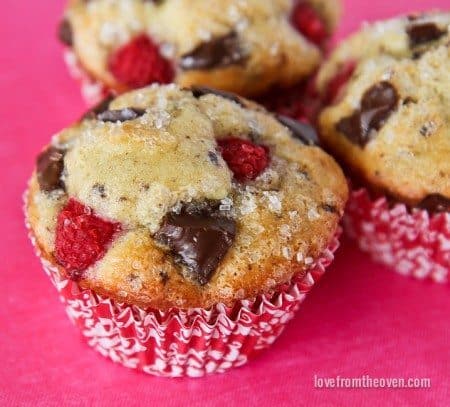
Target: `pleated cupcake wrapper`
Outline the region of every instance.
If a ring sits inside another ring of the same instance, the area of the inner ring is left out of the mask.
[[[344,219],[344,227],[346,232],[351,238],[356,239],[361,249],[366,252],[376,261],[390,267],[401,274],[421,279],[426,279],[441,283],[448,283],[450,275],[450,213],[429,214],[426,210],[418,209],[409,210],[404,204],[397,203],[392,207],[384,196],[373,201],[365,188],[352,191]]]
[[[68,69],[71,76],[80,83],[82,96],[84,100],[89,107],[93,106],[99,103],[111,93],[101,82],[92,78],[80,64],[76,55],[72,50],[68,48],[64,52],[64,61]]]
[[[256,299],[237,301],[234,306],[228,307],[223,304],[217,304],[210,309],[196,308],[184,310],[174,308],[166,311],[151,309],[145,310],[136,306],[121,304],[81,287],[61,274],[59,268],[44,257],[28,224],[30,238],[47,274],[56,288],[70,318],[80,330],[87,343],[101,354],[127,367],[137,369],[149,374],[167,377],[179,377],[183,376],[200,377],[206,374],[225,371],[230,368],[240,366],[272,344],[282,332],[285,326],[292,318],[309,291],[325,272],[327,266],[332,262],[335,252],[339,246],[338,238],[341,233],[340,228],[328,247],[303,278],[295,278],[288,284],[281,286],[274,292],[256,297]]]

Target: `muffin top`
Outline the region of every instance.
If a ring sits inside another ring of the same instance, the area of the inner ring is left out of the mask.
[[[312,128],[282,117],[274,117],[258,106],[234,95],[203,88],[182,91],[174,85],[152,86],[104,102],[86,114],[82,120],[55,136],[52,142],[39,156],[28,194],[27,216],[38,245],[45,257],[70,278],[79,281],[82,286],[121,301],[146,307],[171,308],[206,307],[219,302],[230,304],[239,299],[253,297],[291,279],[293,275],[304,273],[324,251],[335,233],[347,198],[347,184],[341,170],[332,158],[313,144],[315,134]]]
[[[411,206],[417,206],[433,211],[450,211],[450,13],[433,13],[398,18],[369,25],[342,43],[331,56],[330,60],[321,69],[318,76],[318,87],[329,104],[320,115],[319,124],[321,136],[325,145],[344,165],[345,169],[376,193],[383,193]]]
[[[155,82],[164,83],[175,82],[184,87],[194,85],[205,85],[235,92],[249,96],[259,94],[273,85],[288,86],[300,80],[312,72],[320,64],[324,44],[336,25],[339,15],[339,2],[331,0],[310,0],[306,1],[282,0],[168,0],[156,1],[134,0],[71,0],[59,29],[59,38],[72,48],[83,68],[93,77],[118,92],[141,87]]]

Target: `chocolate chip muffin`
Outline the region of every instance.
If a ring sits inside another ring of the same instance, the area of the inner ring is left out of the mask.
[[[450,13],[435,13],[402,17],[364,27],[361,31],[343,42],[319,72],[318,85],[322,94],[329,94],[328,100],[331,105],[324,109],[320,117],[320,130],[323,142],[341,161],[352,175],[374,192],[382,193],[413,207],[423,207],[433,211],[448,211],[450,207],[450,46]]]
[[[328,0],[271,0],[262,2],[257,0],[224,0],[218,1],[194,0],[171,0],[155,1],[133,0],[120,1],[110,0],[71,0],[59,28],[59,38],[74,52],[66,57],[71,66],[78,64],[92,78],[101,84],[101,88],[91,83],[88,92],[110,90],[118,93],[150,84],[175,82],[183,87],[194,85],[205,85],[239,93],[246,96],[258,95],[273,85],[288,86],[311,74],[318,66],[322,59],[323,45],[334,29],[339,16],[339,2]]]
[[[315,134],[312,128],[285,118],[273,116],[257,105],[234,95],[205,88],[182,90],[174,85],[158,86],[154,85],[106,101],[89,112],[79,121],[54,137],[52,143],[41,152],[29,188],[26,210],[32,233],[44,258],[63,275],[98,294],[144,308],[151,307],[160,309],[201,307],[206,308],[218,303],[229,304],[273,290],[296,275],[303,275],[327,247],[336,232],[347,198],[347,182],[334,160],[314,144]]]
[[[318,86],[323,98],[329,104],[320,115],[319,124],[322,141],[343,165],[354,185],[345,218],[346,230],[372,258],[393,268],[400,273],[423,279],[430,278],[438,282],[447,282],[450,268],[450,33],[450,13],[431,13],[397,18],[367,26],[341,44],[320,71],[318,77]]]

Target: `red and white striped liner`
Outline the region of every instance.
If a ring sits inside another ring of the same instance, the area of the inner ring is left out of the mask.
[[[344,227],[347,234],[358,242],[360,249],[369,254],[373,260],[388,266],[403,275],[407,275],[420,279],[428,279],[440,283],[448,283],[450,270],[450,213],[443,213],[429,214],[426,210],[418,209],[409,210],[404,204],[398,203],[391,207],[384,196],[373,201],[365,188],[352,191],[344,219]]]
[[[174,308],[167,311],[148,309],[118,303],[108,298],[96,294],[88,289],[83,289],[76,283],[63,276],[58,267],[50,262],[42,256],[32,232],[27,224],[30,238],[47,274],[56,288],[70,318],[80,330],[88,345],[115,362],[154,375],[168,377],[200,377],[210,373],[223,372],[230,368],[240,366],[269,346],[279,337],[288,321],[292,319],[306,295],[325,272],[327,266],[332,262],[335,252],[339,246],[338,238],[341,233],[340,228],[320,258],[311,267],[304,278],[295,278],[288,284],[282,286],[275,292],[259,296],[255,299],[238,301],[232,308],[219,303],[210,309],[197,308],[184,310]]]

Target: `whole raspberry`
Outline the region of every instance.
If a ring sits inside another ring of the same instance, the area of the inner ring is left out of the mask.
[[[174,75],[171,63],[160,54],[158,46],[146,35],[142,35],[133,39],[132,41],[118,49],[111,57],[109,61],[109,70],[119,82],[132,88],[139,88],[154,83],[168,83],[172,81]]]
[[[253,180],[268,166],[270,160],[269,156],[268,147],[257,145],[249,141],[233,137],[220,140],[218,142],[222,156],[238,181]]]
[[[315,44],[321,46],[328,37],[328,32],[324,22],[315,9],[311,5],[304,1],[300,1],[295,7],[292,13],[291,18],[292,23],[296,28],[300,32]]]
[[[352,75],[356,67],[356,61],[349,61],[343,65],[335,76],[329,81],[324,98],[324,103],[327,105],[331,104],[337,100],[342,90],[345,86]]]
[[[104,256],[108,245],[111,241],[114,234],[120,230],[120,225],[102,219],[93,213],[91,209],[71,198],[59,214],[57,220],[55,244],[56,251],[55,254],[58,263],[63,266],[71,279],[78,280],[83,277],[83,271],[98,260]]]

